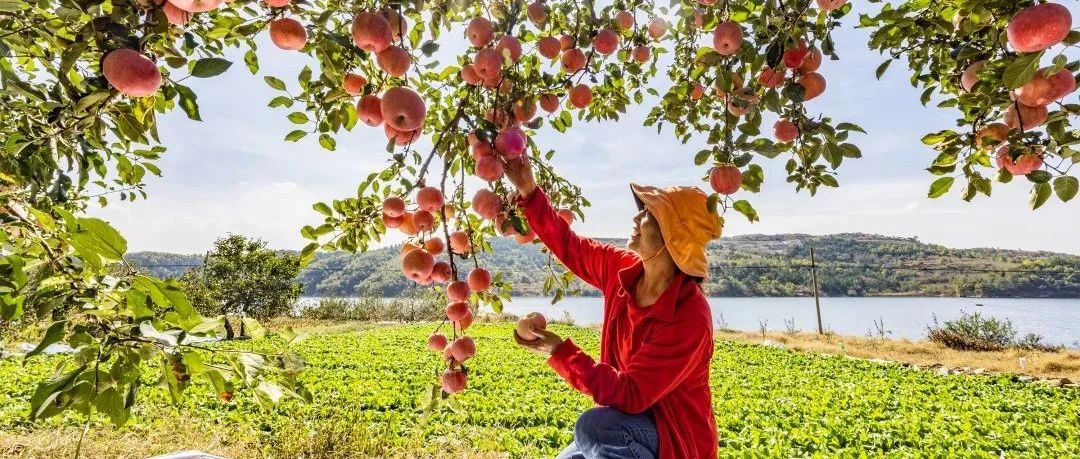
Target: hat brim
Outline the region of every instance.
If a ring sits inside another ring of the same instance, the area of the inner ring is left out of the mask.
[[[641,186],[632,182],[628,185],[630,185],[631,190],[634,200],[639,212],[646,209],[645,203],[642,200],[638,194],[640,187]]]

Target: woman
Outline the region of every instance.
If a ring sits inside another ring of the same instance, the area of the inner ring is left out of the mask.
[[[533,330],[540,338],[529,342],[514,334],[519,345],[549,357],[548,364],[575,389],[593,398],[598,406],[583,413],[575,423],[574,442],[561,453],[558,459],[611,458],[658,458],[663,459],[716,458],[718,445],[709,384],[709,367],[713,349],[711,312],[699,284],[708,273],[704,245],[720,236],[722,227],[716,214],[707,209],[705,192],[693,187],[659,188],[630,184],[640,212],[633,219],[635,227],[626,250],[575,235],[550,204],[544,190],[538,189],[527,156],[507,164],[507,176],[517,188],[518,202],[535,234],[570,271],[604,293],[604,314],[599,363],[571,342],[545,330]]]

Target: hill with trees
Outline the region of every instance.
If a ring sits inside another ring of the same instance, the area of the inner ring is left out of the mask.
[[[921,242],[913,238],[902,238],[856,233],[820,236],[800,234],[730,236],[708,246],[709,257],[713,267],[711,276],[705,283],[706,292],[713,296],[804,296],[813,294],[810,250],[813,246],[821,292],[825,296],[954,296],[977,297],[1080,297],[1080,256],[1057,253],[994,249],[955,249]],[[299,276],[306,296],[397,296],[421,288],[402,276],[398,259],[399,245],[357,254],[340,252],[320,253]],[[481,264],[504,275],[513,283],[515,296],[544,296],[544,283],[551,272],[561,272],[560,266],[549,257],[540,244],[520,245],[509,238],[492,239],[493,252],[481,255]],[[155,252],[138,252],[127,255],[128,262],[160,277],[178,277],[185,271],[202,263],[203,255],[184,255]],[[576,281],[581,295],[598,295],[596,290]],[[617,245],[625,245],[625,239],[602,239]]]

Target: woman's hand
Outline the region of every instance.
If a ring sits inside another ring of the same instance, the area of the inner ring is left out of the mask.
[[[563,339],[556,334],[546,330],[530,328],[530,332],[540,337],[533,340],[526,340],[519,336],[516,330],[513,332],[515,340],[519,345],[543,356],[549,357],[559,345],[563,343]]]
[[[504,166],[504,171],[505,175],[517,189],[519,195],[523,198],[528,198],[536,188],[536,184],[531,164],[526,153],[516,159],[505,161]]]

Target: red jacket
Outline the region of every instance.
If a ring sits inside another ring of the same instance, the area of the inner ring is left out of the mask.
[[[718,442],[709,383],[710,364],[713,351],[712,315],[707,301],[697,282],[681,273],[677,273],[668,289],[649,307],[638,306],[631,294],[643,271],[643,265],[636,253],[576,235],[551,206],[545,193],[538,188],[528,199],[519,199],[529,224],[539,238],[565,266],[581,279],[601,290],[604,297],[604,315],[599,364],[568,338],[554,350],[548,362],[558,374],[577,390],[592,397],[598,405],[609,406],[628,413],[640,413],[650,409],[657,425],[660,459],[717,458]]]

